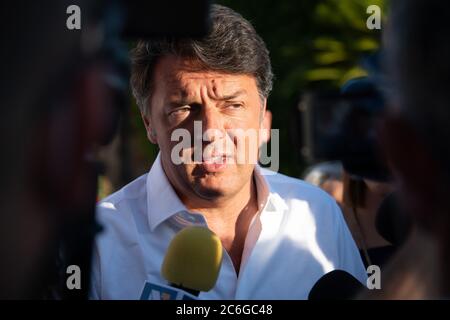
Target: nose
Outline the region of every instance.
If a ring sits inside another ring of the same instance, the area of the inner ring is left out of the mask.
[[[219,111],[213,106],[208,105],[203,108],[202,122],[203,138],[203,142],[210,143],[216,141],[224,137],[224,127],[221,115]]]

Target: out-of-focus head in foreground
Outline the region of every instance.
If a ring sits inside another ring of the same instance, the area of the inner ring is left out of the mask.
[[[390,298],[432,298],[448,296],[450,292],[450,278],[447,271],[450,264],[449,230],[450,226],[450,207],[448,201],[448,193],[450,189],[450,147],[448,143],[450,136],[450,59],[450,26],[448,22],[450,18],[450,5],[443,1],[409,1],[393,1],[389,24],[385,36],[385,45],[387,56],[388,85],[391,108],[382,131],[382,139],[386,154],[399,188],[402,206],[415,217],[418,227],[403,251],[393,262],[393,278],[386,282],[390,284]]]

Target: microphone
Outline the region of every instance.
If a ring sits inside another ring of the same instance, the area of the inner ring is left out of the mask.
[[[185,228],[178,233],[173,239],[170,244],[162,265],[161,272],[162,276],[169,282],[170,286],[183,290],[197,297],[201,291],[206,292],[212,289],[217,281],[222,261],[222,246],[219,237],[207,228],[203,227],[194,226]]]
[[[333,270],[323,276],[315,283],[310,292],[308,296],[308,300],[349,300],[355,297],[360,291],[367,290],[365,286],[357,280],[357,279],[347,272],[342,270]]]

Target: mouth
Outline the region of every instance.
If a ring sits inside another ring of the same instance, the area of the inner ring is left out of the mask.
[[[204,156],[200,165],[206,172],[219,172],[225,170],[228,164],[232,163],[233,158],[229,155],[221,154],[223,155],[218,155],[210,156],[206,157]]]

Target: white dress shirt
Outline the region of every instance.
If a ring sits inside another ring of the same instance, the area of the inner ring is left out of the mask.
[[[251,222],[245,243],[239,275],[237,276],[231,259],[225,249],[217,283],[211,291],[200,293],[199,299],[307,299],[310,289],[321,276],[335,269],[347,271],[365,284],[367,275],[357,248],[337,204],[328,194],[316,187],[299,180],[280,174],[269,174],[257,166],[254,173],[260,209]],[[97,211],[97,218],[105,230],[97,237],[94,250],[91,295],[92,299],[139,299],[146,281],[167,286],[167,282],[160,274],[161,266],[170,241],[183,227],[194,225],[208,226],[202,214],[188,212],[166,177],[158,156],[149,173],[140,177],[100,202]]]

